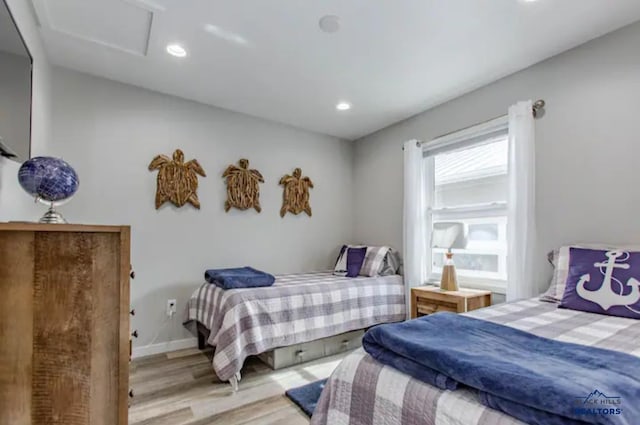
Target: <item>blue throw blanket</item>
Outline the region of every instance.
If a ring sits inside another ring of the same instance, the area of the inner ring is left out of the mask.
[[[381,325],[371,329],[364,335],[363,346],[370,355],[382,363],[397,369],[427,383],[443,389],[454,390],[459,383],[479,390],[481,402],[490,407],[502,411],[527,423],[545,425],[583,423],[614,424],[640,424],[640,358],[614,351],[551,340],[509,327],[451,313],[439,313],[406,322]]]
[[[275,281],[275,276],[255,269],[250,267],[241,267],[243,268],[213,269],[205,271],[205,277],[206,281],[224,289],[230,289],[247,288],[271,286]]]

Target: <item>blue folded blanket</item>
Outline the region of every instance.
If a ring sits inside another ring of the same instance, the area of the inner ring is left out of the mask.
[[[363,346],[370,355],[382,363],[397,369],[427,383],[443,389],[453,390],[460,384],[480,390],[480,401],[487,406],[502,411],[527,423],[547,425],[581,423],[616,424],[637,424],[640,416],[640,358],[614,351],[551,340],[509,327],[451,313],[439,313],[401,323],[381,325],[369,330],[364,336]]]
[[[205,271],[205,279],[206,281],[224,289],[230,289],[247,288],[271,286],[275,281],[275,276],[255,269],[250,267],[242,267],[240,268],[212,269]]]

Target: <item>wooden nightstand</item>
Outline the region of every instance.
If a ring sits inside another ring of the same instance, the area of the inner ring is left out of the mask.
[[[439,286],[424,286],[422,287],[416,287],[411,289],[411,318],[414,318],[442,311],[447,311],[457,313],[462,313],[474,310],[491,305],[491,291],[467,289],[461,289],[457,291],[442,291]]]

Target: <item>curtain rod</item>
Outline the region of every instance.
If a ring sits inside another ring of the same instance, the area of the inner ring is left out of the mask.
[[[466,127],[449,132],[441,135],[431,140],[439,139],[455,133],[469,129],[478,125],[484,124],[489,122],[506,116],[505,114],[499,116],[488,119],[484,121],[473,124]],[[538,117],[540,111],[542,111],[546,105],[546,101],[539,99],[533,103],[532,110],[533,117],[536,118]],[[417,141],[417,146],[420,147],[424,143],[428,143],[423,141]]]

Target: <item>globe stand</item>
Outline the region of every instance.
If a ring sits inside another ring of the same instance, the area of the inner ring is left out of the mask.
[[[49,224],[66,224],[67,222],[62,215],[62,214],[55,210],[53,203],[47,212],[40,218],[39,222]]]

